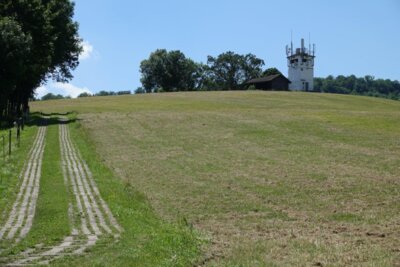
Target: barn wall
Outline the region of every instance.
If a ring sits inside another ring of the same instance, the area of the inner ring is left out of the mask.
[[[289,82],[283,75],[277,77],[271,81],[257,82],[251,83],[247,83],[250,85],[254,85],[256,89],[263,90],[289,90]]]
[[[289,86],[289,84],[286,79],[282,78],[283,77],[279,77],[275,79],[271,82],[271,89],[280,90],[288,90]]]

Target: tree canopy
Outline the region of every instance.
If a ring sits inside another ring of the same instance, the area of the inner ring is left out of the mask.
[[[60,82],[66,82],[72,78],[71,71],[78,66],[78,57],[82,50],[81,43],[78,34],[78,24],[72,20],[74,8],[74,4],[69,0],[35,0],[27,1],[1,0],[0,5],[0,57],[2,64],[0,71],[0,118],[20,116],[23,110],[27,110],[29,99],[33,97],[35,88],[39,87],[43,82],[50,78]]]
[[[363,77],[356,77],[355,75],[345,76],[341,75],[334,77],[331,75],[325,78],[314,78],[314,89],[315,91],[331,93],[350,94],[373,96],[379,97],[383,97],[393,99],[400,99],[400,85],[399,81],[392,81],[388,79],[376,79],[372,75],[367,75]]]
[[[164,49],[158,49],[150,55],[148,59],[141,61],[140,70],[142,74],[141,82],[146,92],[150,92],[167,91],[165,92],[178,91],[205,90],[240,89],[245,81],[262,76],[262,68],[264,61],[251,54],[244,55],[240,55],[233,52],[226,52],[216,57],[208,56],[207,64],[197,63],[187,57],[180,51],[168,51]]]
[[[271,75],[282,74],[277,68],[271,67],[273,68],[269,68],[264,71],[263,72],[263,76],[267,76]]]
[[[252,54],[242,55],[229,51],[219,55],[216,57],[208,56],[207,64],[208,66],[207,72],[208,76],[207,78],[209,86],[210,87],[218,88],[224,90],[230,90],[241,89],[243,83],[251,79],[259,77],[262,75],[262,66],[266,63]]]
[[[71,97],[64,97],[63,95],[59,94],[56,95],[52,93],[48,93],[41,98],[42,101],[49,100],[65,99],[69,99]]]
[[[152,53],[149,58],[149,59],[141,61],[140,68],[142,75],[141,81],[146,92],[163,91],[169,92],[176,91],[193,90],[197,87],[198,65],[193,60],[186,58],[182,52],[178,50],[174,51],[168,51],[164,49],[159,49]]]
[[[87,92],[83,92],[79,94],[78,97],[79,98],[86,97],[90,97],[93,95]]]

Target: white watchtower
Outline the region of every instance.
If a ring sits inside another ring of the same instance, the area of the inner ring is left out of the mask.
[[[314,68],[315,48],[315,44],[313,44],[311,49],[311,43],[308,49],[305,48],[304,43],[304,39],[301,39],[301,48],[297,48],[294,52],[293,47],[293,43],[291,43],[291,46],[286,46],[286,51],[288,63],[288,78],[291,82],[289,85],[289,89],[292,90],[313,91]]]

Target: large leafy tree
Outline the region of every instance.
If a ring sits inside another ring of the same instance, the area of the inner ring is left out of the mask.
[[[74,5],[70,0],[1,0],[0,5],[0,32],[2,40],[0,46],[0,58],[7,58],[0,73],[0,80],[2,95],[8,96],[0,104],[0,116],[13,116],[20,115],[23,110],[28,108],[28,101],[33,96],[35,88],[41,85],[46,79],[51,78],[57,81],[67,81],[72,78],[71,71],[77,67],[79,55],[82,49],[78,33],[78,24],[72,20]],[[18,50],[18,46],[25,48]]]
[[[14,20],[5,16],[4,18],[0,18],[0,119],[8,106],[11,95],[15,90],[21,73],[26,73],[28,68],[25,63],[25,59],[29,56],[32,43],[32,39],[30,35],[25,34],[22,30],[21,26]]]
[[[282,74],[277,68],[274,67],[266,69],[263,73],[263,76],[267,76],[271,75]]]
[[[262,66],[265,64],[263,60],[258,58],[252,54],[242,55],[237,54],[233,52],[229,51],[230,52],[223,53],[216,57],[208,56],[207,64],[209,69],[208,70],[208,81],[212,83],[211,87],[212,85],[216,89],[225,90],[234,89],[241,89],[244,82],[251,79],[259,77],[262,75]]]
[[[141,81],[146,92],[152,92],[160,90],[168,92],[194,90],[198,87],[198,81],[200,76],[199,65],[192,60],[188,58],[180,51],[168,51],[164,49],[159,49],[149,55],[151,56],[147,60],[143,60],[140,65],[140,69],[142,76]]]
[[[227,52],[215,57],[209,56],[207,64],[197,63],[187,57],[180,51],[168,51],[164,49],[159,49],[152,53],[148,59],[141,62],[140,68],[142,75],[141,81],[145,92],[172,91],[205,90],[215,90],[242,89],[245,81],[262,76],[262,67],[265,62],[252,54],[240,55],[233,52]]]

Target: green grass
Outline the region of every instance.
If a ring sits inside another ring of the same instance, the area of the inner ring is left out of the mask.
[[[91,142],[81,128],[79,123],[73,123],[70,127],[72,131],[72,135],[85,159],[92,171],[101,193],[111,208],[117,219],[124,229],[121,239],[117,242],[111,239],[103,239],[86,255],[79,257],[66,257],[51,264],[57,266],[186,266],[192,264],[198,256],[200,245],[204,242],[198,239],[198,234],[185,223],[169,223],[162,220],[150,206],[145,196],[132,188],[130,184],[122,182],[109,171],[98,158],[93,150]],[[61,169],[59,138],[57,118],[53,117],[49,121],[43,160],[39,194],[33,226],[27,237],[15,247],[8,241],[1,241],[1,256],[11,258],[29,248],[33,248],[37,245],[46,247],[60,243],[64,237],[70,235],[71,229],[68,219],[68,204],[73,196],[65,185]],[[1,203],[10,208],[17,192],[19,184],[17,178],[11,183],[8,177],[9,192],[3,193]],[[16,153],[15,157],[26,154],[33,142],[33,135],[36,131],[36,127],[27,127],[23,137],[26,141]],[[11,158],[6,168],[12,168],[18,171],[22,168],[22,164],[11,165],[15,159]],[[6,217],[4,212],[2,224]]]
[[[187,266],[192,264],[198,255],[201,242],[195,231],[183,223],[169,223],[160,219],[151,207],[144,195],[133,188],[129,183],[125,183],[118,179],[109,169],[105,167],[101,160],[95,152],[92,141],[88,138],[87,134],[81,127],[80,123],[70,124],[71,135],[92,172],[103,198],[108,204],[124,230],[120,240],[116,243],[112,240],[100,241],[98,246],[94,247],[89,254],[83,257],[66,258],[54,263],[55,266]]]
[[[284,266],[320,264],[334,266],[356,265],[375,266],[392,266],[400,263],[399,229],[400,211],[399,169],[400,163],[400,102],[366,97],[288,92],[255,92],[207,92],[83,98],[75,100],[48,101],[32,103],[32,110],[54,113],[77,112],[79,121],[71,126],[75,140],[94,172],[102,194],[126,229],[134,229],[126,240],[111,246],[110,251],[121,251],[122,264],[162,265],[167,262],[171,244],[179,244],[172,250],[181,252],[182,265],[191,265],[197,254],[196,235],[189,230],[191,226],[210,242],[203,246],[203,254],[197,262],[212,266]],[[113,257],[97,247],[83,262],[87,264],[112,264],[106,260]],[[151,261],[155,255],[163,255],[155,261]],[[169,234],[159,236],[156,231]],[[165,224],[171,230],[162,230]]]
[[[53,118],[49,120],[48,130],[46,135],[39,194],[34,221],[31,230],[26,238],[16,246],[11,246],[10,241],[2,241],[2,246],[8,246],[7,250],[3,251],[2,256],[6,256],[15,255],[28,248],[32,248],[38,245],[46,246],[58,243],[67,235],[71,232],[68,220],[68,195],[65,187],[61,170],[60,159],[60,153],[58,137],[58,129],[57,120]],[[18,193],[19,183],[13,185],[14,196]],[[23,151],[26,151],[33,144],[32,143],[24,143]],[[26,128],[28,133],[36,128],[36,126]],[[35,116],[34,121],[36,122],[40,119]],[[12,195],[8,200],[16,199]],[[12,201],[8,201],[10,207],[13,203]],[[6,215],[3,219],[7,219]]]
[[[20,172],[27,157],[29,151],[36,135],[37,128],[35,127],[26,126],[24,131],[21,131],[20,146],[18,147],[16,140],[16,133],[15,129],[12,129],[12,153],[10,157],[8,154],[8,129],[4,129],[0,130],[0,212],[10,209],[18,191],[17,185],[20,181],[19,178]],[[5,151],[6,157],[3,157],[3,149],[2,136],[5,136],[5,142],[6,146]],[[0,223],[4,222],[6,216],[0,216]]]
[[[31,230],[27,237],[17,248],[18,249],[29,247],[39,244],[43,244],[47,246],[52,244],[54,245],[60,243],[64,237],[69,235],[71,231],[68,219],[68,205],[70,196],[65,185],[62,173],[60,161],[60,151],[57,118],[50,118],[46,138],[46,143],[43,156],[43,160],[39,194],[37,204],[34,222]]]

